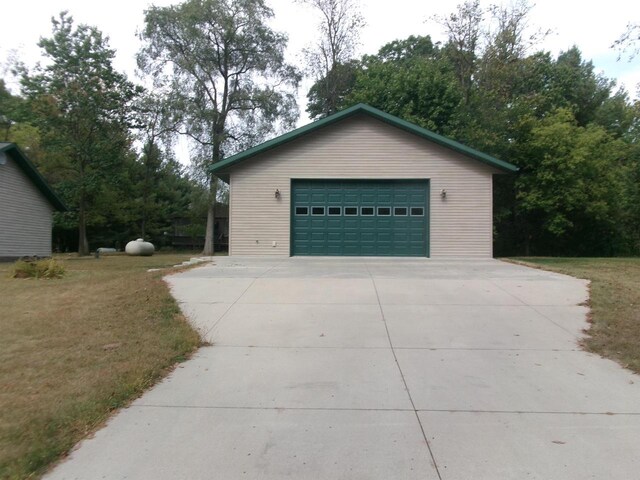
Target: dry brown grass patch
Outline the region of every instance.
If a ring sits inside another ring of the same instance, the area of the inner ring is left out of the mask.
[[[65,277],[54,282],[9,278],[6,271],[11,265],[0,264],[0,403],[0,478],[33,478],[39,476],[46,467],[107,418],[112,410],[126,404],[155,382],[176,362],[184,359],[199,345],[199,336],[185,321],[161,277],[166,271],[148,273],[146,269],[167,267],[187,259],[189,255],[158,255],[151,257],[130,257],[115,255],[98,259],[70,257],[63,259],[67,270]]]

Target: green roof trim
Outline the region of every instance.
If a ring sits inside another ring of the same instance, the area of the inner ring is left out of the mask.
[[[18,147],[13,143],[8,143],[0,142],[0,151],[10,156],[35,185],[56,210],[61,211],[67,211],[68,209],[64,202],[60,199],[34,165]]]
[[[419,136],[505,172],[515,172],[520,169],[516,166],[464,145],[458,142],[423,128],[365,104],[358,104],[351,107],[296,129],[244,151],[227,158],[210,167],[211,173],[227,173],[228,168],[257,155],[292,141],[300,137],[347,118],[359,114],[365,114],[396,127]],[[223,179],[228,176],[224,174]]]

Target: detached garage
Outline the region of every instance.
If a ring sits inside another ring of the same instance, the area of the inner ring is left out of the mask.
[[[226,159],[213,167],[213,172],[230,185],[230,255],[284,255],[349,256],[492,257],[492,175],[517,171],[517,167],[368,106],[359,104]]]

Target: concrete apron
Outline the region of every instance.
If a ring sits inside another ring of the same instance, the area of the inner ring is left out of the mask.
[[[492,260],[334,259],[215,258],[216,263],[166,278],[187,317],[212,346],[201,348],[193,359],[179,366],[169,377],[112,418],[108,425],[86,441],[45,478],[52,479],[349,479],[535,479],[636,478],[640,469],[640,379],[611,361],[581,351],[576,344],[586,326],[587,281]]]

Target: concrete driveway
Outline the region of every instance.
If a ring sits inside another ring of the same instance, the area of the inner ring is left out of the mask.
[[[213,346],[203,348],[161,383],[116,416],[93,438],[87,440],[46,478],[53,479],[340,479],[446,479],[637,479],[640,471],[640,378],[612,362],[582,351],[575,345],[586,325],[587,282],[492,260],[326,259],[218,258],[216,263],[167,278],[186,314]]]

